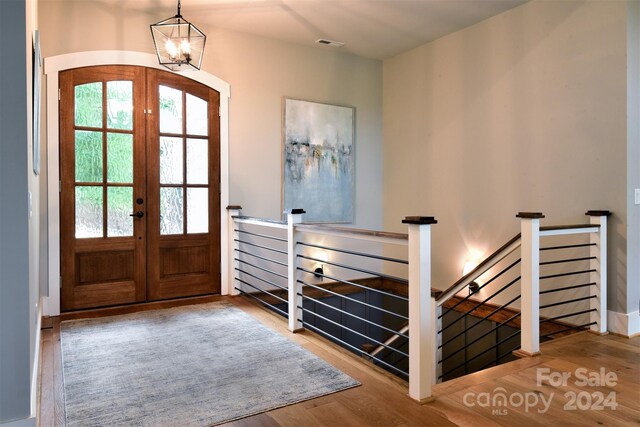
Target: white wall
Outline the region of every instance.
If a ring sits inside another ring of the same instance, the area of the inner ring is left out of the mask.
[[[591,208],[612,210],[609,235],[609,309],[626,313],[627,235],[627,140],[626,1],[566,1],[532,1],[475,25],[384,61],[384,227],[390,230],[403,230],[400,221],[405,215],[434,215],[439,223],[433,227],[433,287],[444,289],[460,277],[466,258],[489,255],[520,230],[515,214],[520,211],[542,211],[547,217],[541,224],[589,223],[583,212]]]
[[[230,203],[242,205],[246,215],[280,218],[281,204],[281,97],[287,97],[352,106],[356,107],[356,225],[364,227],[380,227],[382,222],[382,65],[380,61],[369,60],[321,48],[304,47],[200,25],[197,16],[190,16],[187,8],[182,8],[185,17],[195,23],[208,37],[202,69],[229,82],[231,87],[230,114]],[[174,10],[155,11],[147,15],[112,4],[108,6],[97,0],[72,1],[62,0],[40,0],[40,23],[44,57],[80,51],[108,49],[154,52],[148,25],[174,14]]]

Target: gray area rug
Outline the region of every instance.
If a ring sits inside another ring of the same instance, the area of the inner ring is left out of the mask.
[[[201,305],[143,312],[98,319],[61,322],[61,338],[66,416],[67,426],[207,426],[229,421],[353,387],[359,383],[309,352],[268,328],[244,312],[225,303],[212,303]]]

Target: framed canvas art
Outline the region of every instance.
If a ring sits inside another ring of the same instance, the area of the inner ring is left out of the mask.
[[[354,168],[355,164],[354,135],[355,108],[284,98],[283,107],[283,212],[296,207],[307,211],[303,218],[303,222],[342,223],[353,222],[354,210]]]

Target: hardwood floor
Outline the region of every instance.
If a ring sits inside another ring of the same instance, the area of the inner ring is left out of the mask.
[[[226,424],[233,427],[264,426],[454,426],[530,426],[555,424],[559,426],[582,425],[616,425],[623,426],[640,425],[640,337],[628,339],[610,335],[599,336],[585,332],[551,341],[542,345],[542,356],[519,360],[437,385],[434,390],[435,401],[421,405],[408,398],[406,383],[308,331],[292,334],[287,332],[285,320],[240,297],[216,297],[232,303],[266,325],[322,358],[362,383],[362,386],[281,408]],[[64,403],[60,350],[59,319],[52,319],[51,328],[42,330],[42,344],[40,389],[39,426],[64,426]],[[606,396],[613,391],[617,405],[615,410],[606,407],[602,410],[564,410],[574,392],[578,397],[575,404],[597,403],[599,392]],[[592,373],[604,368],[604,373],[618,377],[615,385],[579,386],[580,368],[586,368]],[[502,387],[513,404],[505,407],[483,406],[482,396],[494,397],[501,392],[497,387]],[[571,374],[566,384],[555,386],[547,381],[537,384],[540,372],[555,376]],[[119,314],[132,308],[86,313],[95,316]],[[533,401],[537,396],[539,404],[525,408],[524,399]],[[540,395],[550,402],[547,410],[541,402]],[[524,404],[518,405],[520,395]]]

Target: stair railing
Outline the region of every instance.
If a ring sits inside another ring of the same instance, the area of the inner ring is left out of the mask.
[[[407,234],[303,223],[304,211],[298,208],[287,212],[285,221],[276,221],[241,215],[241,206],[230,206],[228,210],[229,240],[235,245],[229,251],[228,271],[235,272],[223,288],[223,293],[234,295],[241,294],[288,319],[289,330],[295,332],[308,329],[370,360],[377,365],[408,380],[410,396],[418,401],[431,397],[431,386],[435,383],[433,363],[435,327],[433,312],[435,306],[431,291],[431,225],[437,223],[433,217],[407,217],[403,221],[408,227]],[[369,353],[368,346],[378,346],[396,357],[396,362]],[[389,336],[402,337],[409,349],[399,348],[387,343]],[[386,304],[394,301],[393,307],[372,304],[366,298],[386,298]],[[363,342],[362,346],[347,342],[344,336],[355,337]],[[395,249],[387,256],[388,247],[404,249],[404,254],[396,255]],[[396,330],[408,323],[413,326],[407,333]],[[397,367],[397,360],[408,360],[408,368]],[[331,259],[321,259],[319,252],[331,252]],[[392,318],[397,325],[392,327],[384,323]],[[334,244],[324,242],[332,239],[340,241]]]
[[[578,329],[590,328],[593,332],[606,333],[606,223],[609,211],[587,211],[591,219],[589,224],[540,227],[543,214],[522,212],[516,216],[521,219],[521,232],[446,290],[436,299],[437,341],[436,367],[438,381],[469,372],[469,364],[486,359],[490,351],[495,350],[494,358],[477,370],[496,364],[514,352],[521,356],[531,356],[539,353],[540,338],[546,339]],[[477,299],[481,291],[518,265],[520,266],[520,275],[491,290],[489,297]],[[571,236],[587,236],[587,241],[541,247],[541,242],[559,236],[564,240]],[[540,260],[540,254],[578,249],[589,248],[589,254],[564,255],[560,258]],[[494,344],[470,354],[466,353],[484,339],[495,333]],[[507,327],[519,328],[512,333],[501,338],[498,332]],[[540,274],[541,269],[568,265],[563,270]],[[483,332],[483,321],[494,320],[493,327]],[[511,256],[507,266],[496,273],[496,267]],[[468,287],[482,277],[484,283],[480,286]],[[540,290],[540,281],[552,284]],[[466,288],[470,289],[468,295],[460,295]],[[569,278],[575,278],[574,282],[562,283]],[[521,338],[517,344],[513,345],[518,334]],[[489,271],[496,274],[487,279]],[[473,332],[469,338],[467,333],[475,328]],[[543,301],[551,295],[553,300]],[[455,328],[463,330],[451,333]],[[464,329],[459,323],[464,320]]]
[[[462,367],[468,372],[470,363],[481,362],[484,368],[500,362],[517,350],[526,356],[539,353],[541,323],[543,327],[543,339],[573,330],[587,327],[596,332],[606,333],[606,222],[609,211],[589,211],[590,223],[581,225],[540,227],[541,213],[519,213],[522,231],[443,292],[431,290],[431,226],[437,222],[433,217],[407,217],[402,222],[408,226],[408,234],[391,233],[303,223],[304,210],[295,209],[286,213],[286,222],[243,216],[238,205],[228,208],[229,240],[234,246],[229,252],[228,270],[235,273],[223,287],[223,294],[243,294],[288,319],[289,330],[293,332],[308,328],[392,371],[408,377],[410,397],[420,401],[430,399],[433,385],[453,374]],[[371,242],[375,245],[390,244],[407,247],[407,260],[321,243],[328,236],[343,238],[351,242]],[[406,280],[382,268],[356,262],[323,259],[312,252],[319,249],[360,258],[407,265]],[[407,302],[406,315],[388,310],[348,296],[361,291],[387,296]],[[392,328],[345,308],[347,304],[355,304],[363,309],[397,317],[401,323]],[[378,338],[346,326],[332,315],[342,316],[387,332],[387,338]],[[540,247],[542,239],[574,235],[588,236],[588,242]],[[319,323],[368,340],[368,346],[355,346],[319,327]],[[540,254],[589,247],[589,255],[540,261]],[[589,274],[588,283],[569,283],[540,290],[540,281],[546,282]],[[552,272],[541,275],[539,270],[567,264],[588,263],[588,267],[562,273]],[[479,354],[469,355],[469,349],[490,335],[495,335],[495,344]],[[408,360],[408,372],[385,360],[382,351],[399,355]],[[335,271],[363,276],[357,280],[313,267],[321,262]],[[366,283],[372,280],[389,280],[395,284],[392,291]],[[345,302],[341,309],[320,299],[334,296]],[[462,342],[452,355],[443,356],[443,347]],[[547,295],[563,296],[563,301],[541,302]],[[588,302],[589,308],[579,307],[570,314],[564,309]],[[394,344],[401,337],[409,350],[402,350]],[[488,329],[479,323],[485,320],[493,322]],[[562,322],[588,316],[587,321]],[[469,338],[466,332],[477,327],[473,337]],[[334,290],[338,287],[347,291],[344,295]],[[454,359],[464,353],[462,364]],[[305,303],[314,305],[315,309],[308,309]],[[322,315],[319,308],[328,310]],[[509,328],[516,332],[504,333]]]

